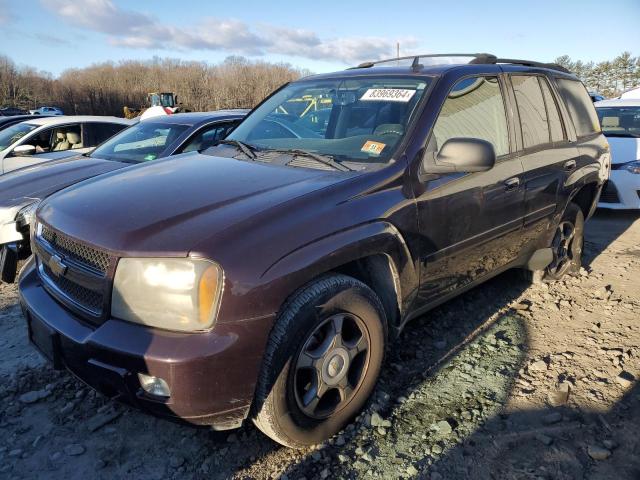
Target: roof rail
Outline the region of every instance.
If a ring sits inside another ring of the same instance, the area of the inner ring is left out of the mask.
[[[416,55],[400,57],[362,63],[355,67],[349,69],[369,68],[382,63],[394,62],[395,61],[412,59],[412,69],[416,70],[422,68],[420,58],[458,57],[472,57],[472,60],[467,63],[472,64],[499,64],[497,63],[519,65],[557,70],[562,72],[571,74],[572,72],[560,65],[555,63],[548,63],[526,60],[498,58],[497,56],[487,53],[471,53],[467,54],[461,53],[453,53],[449,54],[434,54]]]
[[[367,62],[362,63],[355,67],[351,67],[351,69],[366,68],[370,68],[378,64],[398,61],[401,60],[413,59],[412,68],[420,68],[419,59],[422,58],[457,57],[473,57],[474,59],[487,57],[491,57],[495,58],[495,56],[484,53],[472,53],[468,54],[462,53],[452,53],[450,54],[435,54],[415,55],[399,57]]]

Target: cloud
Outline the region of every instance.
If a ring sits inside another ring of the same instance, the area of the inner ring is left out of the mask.
[[[0,25],[7,24],[14,19],[13,15],[10,8],[8,0],[0,0]]]
[[[393,56],[395,52],[395,40],[379,37],[349,37],[322,39],[314,32],[302,29],[295,29],[262,24],[254,27],[240,20],[209,17],[202,18],[197,24],[186,27],[164,24],[151,15],[118,7],[110,0],[87,0],[80,2],[73,0],[41,0],[42,4],[69,24],[106,35],[109,43],[116,46],[135,49],[207,50],[254,56],[263,56],[269,54],[293,56],[319,60],[337,61],[351,64],[361,61]],[[414,38],[402,38],[403,49],[415,47],[417,43]]]

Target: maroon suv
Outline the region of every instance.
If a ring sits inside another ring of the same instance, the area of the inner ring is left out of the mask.
[[[336,433],[360,410],[375,385],[387,346],[409,320],[498,273],[518,266],[553,281],[580,266],[584,221],[591,215],[609,169],[609,150],[585,86],[559,66],[479,55],[423,56],[401,61],[370,63],[342,72],[305,78],[282,87],[255,109],[228,138],[208,150],[107,174],[71,187],[45,200],[38,210],[32,238],[33,257],[20,274],[20,293],[32,343],[59,368],[66,368],[98,390],[151,412],[221,429],[235,428],[248,418],[274,440],[293,447],[318,443]]]

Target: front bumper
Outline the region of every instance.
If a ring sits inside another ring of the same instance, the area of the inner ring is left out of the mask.
[[[247,416],[251,403],[267,337],[273,321],[273,317],[217,325],[213,332],[190,334],[162,331],[110,318],[98,328],[85,323],[54,300],[42,287],[32,260],[24,267],[20,280],[20,300],[27,323],[31,343],[58,368],[65,368],[93,388],[106,395],[159,416],[179,418],[194,424],[209,425],[221,430],[238,427]],[[138,380],[138,372],[164,378],[171,390],[171,396],[167,399],[151,396],[142,390]]]
[[[619,209],[640,209],[640,174],[635,174],[625,170],[612,170],[606,187],[603,191],[598,204],[598,208]]]

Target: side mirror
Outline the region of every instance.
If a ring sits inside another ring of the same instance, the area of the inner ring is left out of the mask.
[[[16,156],[30,156],[36,153],[36,148],[35,146],[26,144],[27,145],[20,145],[14,148],[12,153]]]
[[[447,140],[437,153],[431,152],[427,152],[423,160],[423,169],[425,173],[432,173],[436,174],[445,173],[465,173],[487,171],[491,169],[495,165],[496,155],[492,144],[484,140],[473,138],[452,138]]]

